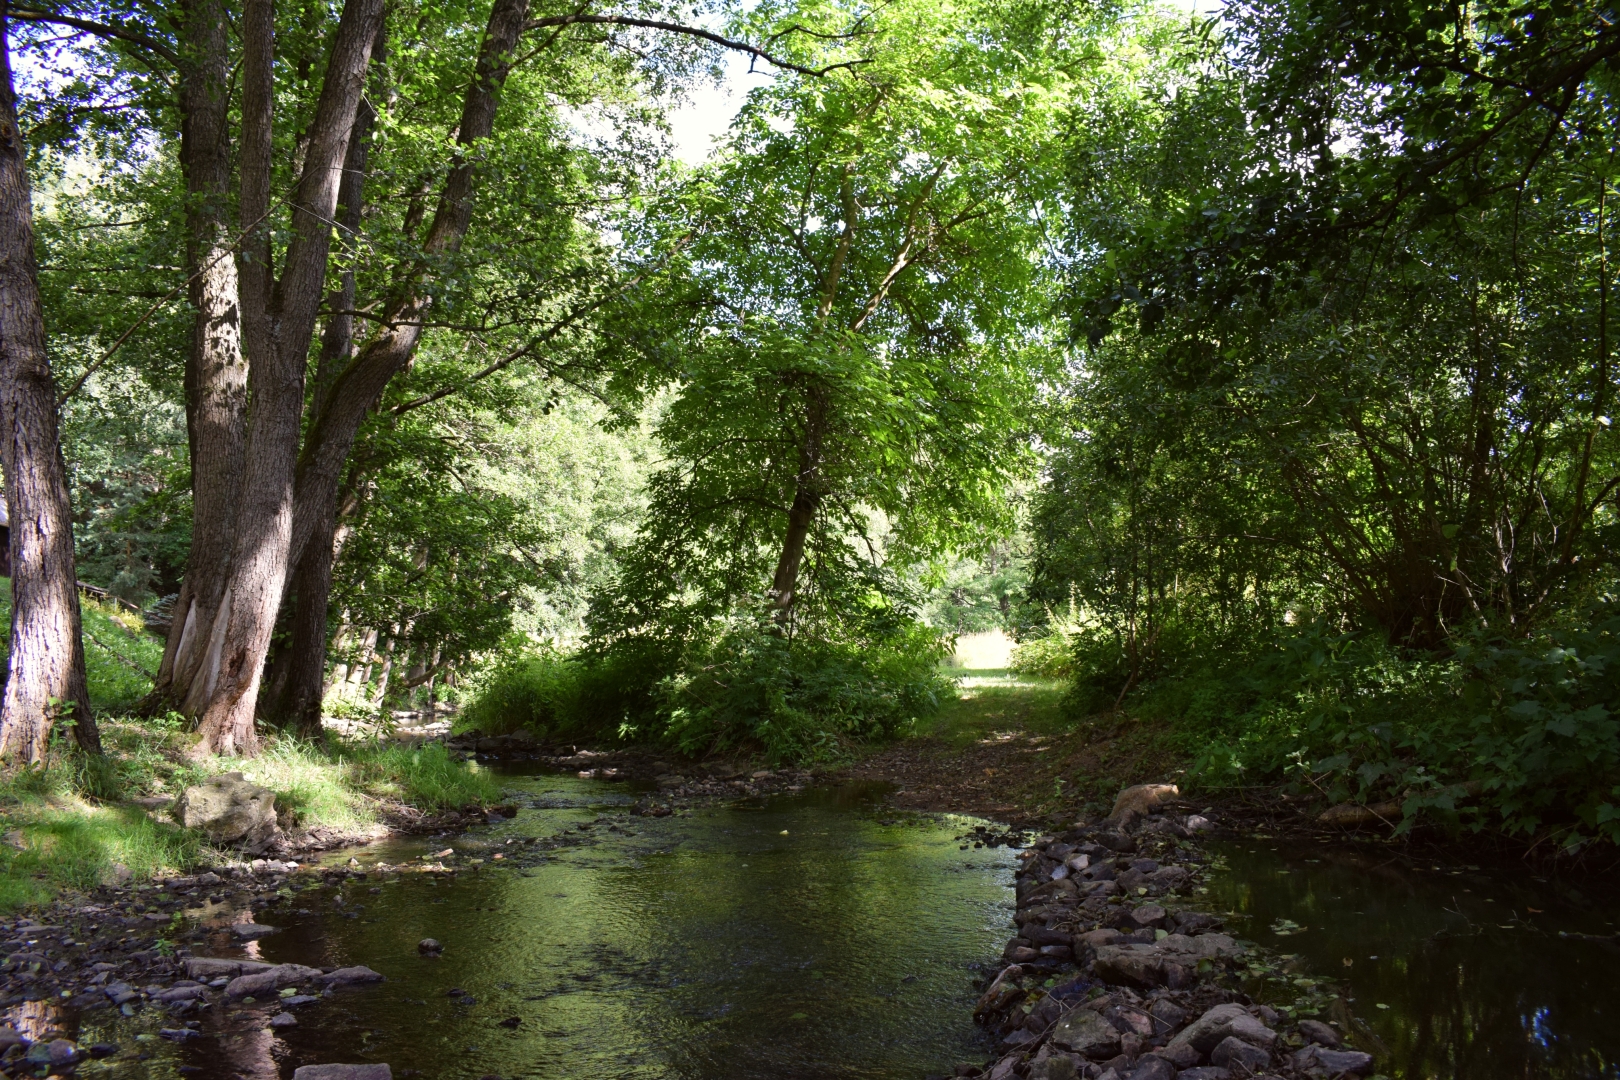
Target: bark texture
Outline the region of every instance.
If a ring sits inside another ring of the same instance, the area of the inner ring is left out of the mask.
[[[288,570],[294,484],[308,354],[324,285],[339,186],[372,49],[383,14],[383,0],[346,0],[333,42],[292,209],[292,232],[281,277],[271,291],[268,254],[256,243],[243,251],[242,300],[251,403],[244,473],[229,575],[212,639],[219,642],[213,687],[199,721],[199,752],[254,754],[258,748],[254,717],[259,685]],[[272,43],[269,0],[250,0],[244,7],[242,216],[250,224],[268,211],[269,144]]]
[[[807,540],[825,493],[822,480],[823,446],[828,410],[827,394],[821,387],[811,386],[807,391],[804,435],[800,450],[794,497],[789,509],[787,526],[772,586],[772,599],[778,623],[787,621],[798,596],[797,584]]]
[[[192,689],[225,587],[242,473],[246,431],[247,365],[241,347],[241,317],[229,202],[230,167],[228,126],[230,55],[228,12],[220,0],[189,0],[182,5],[181,134],[180,156],[187,191],[188,269],[191,276],[190,298],[195,314],[185,381],[193,499],[193,531],[186,572],[153,695],[156,706],[183,706]]]
[[[5,21],[0,17],[0,244],[0,450],[10,522],[12,609],[9,669],[0,710],[0,759],[33,763],[45,757],[52,723],[58,715],[73,717],[73,738],[82,749],[99,753],[99,737],[89,705],[75,571],[69,490],[59,440],[56,390],[46,354],[33,242],[31,194],[24,147],[18,127]]]
[[[501,89],[510,73],[513,54],[528,17],[529,0],[497,0],[491,11],[457,134],[457,157],[445,181],[421,257],[403,269],[386,306],[380,330],[324,388],[298,464],[291,553],[298,569],[294,586],[297,596],[288,680],[279,710],[286,720],[308,731],[317,726],[326,649],[327,622],[339,494],[344,470],[362,423],[377,405],[391,380],[409,366],[421,338],[424,317],[431,302],[432,269],[459,249],[471,224],[477,171],[475,146],[492,135]]]

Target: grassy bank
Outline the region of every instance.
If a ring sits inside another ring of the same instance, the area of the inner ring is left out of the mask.
[[[63,891],[123,880],[139,881],[222,859],[227,853],[210,850],[200,835],[177,827],[162,810],[151,811],[134,800],[174,797],[206,776],[235,770],[276,793],[279,822],[290,831],[318,827],[361,836],[375,830],[398,805],[431,811],[497,801],[500,788],[489,773],[455,759],[443,746],[302,741],[272,736],[263,754],[251,760],[219,758],[198,765],[185,757],[192,739],[182,718],[136,719],[119,715],[150,691],[151,675],[161,659],[162,642],[144,631],[135,617],[89,600],[84,605],[85,642],[90,686],[106,752],[100,759],[56,752],[49,767],[0,776],[0,912],[46,902]]]
[[[22,771],[0,781],[0,819],[5,835],[0,850],[0,911],[45,901],[63,890],[128,879],[137,881],[224,858],[227,854],[209,849],[200,834],[178,828],[161,808],[150,812],[135,799],[176,796],[206,776],[233,770],[275,792],[279,822],[291,831],[316,827],[362,836],[376,829],[399,804],[429,811],[496,802],[500,788],[488,772],[456,759],[439,743],[420,746],[302,742],[286,738],[273,740],[260,756],[250,760],[219,758],[199,765],[184,758],[189,739],[181,722],[103,719],[102,732],[106,753],[100,760],[64,755],[45,770]]]

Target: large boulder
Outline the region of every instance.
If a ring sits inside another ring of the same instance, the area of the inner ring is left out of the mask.
[[[295,1070],[292,1080],[393,1080],[390,1065],[378,1063],[375,1064],[323,1064],[302,1066]]]
[[[247,781],[239,771],[208,777],[202,783],[187,788],[175,804],[174,816],[185,828],[202,830],[217,844],[255,844],[270,839],[276,828],[275,796],[273,792]]]
[[[1121,1045],[1120,1033],[1095,1011],[1081,1007],[1071,1010],[1059,1020],[1051,1036],[1051,1041],[1058,1046],[1089,1057],[1098,1059],[1110,1057],[1118,1053]]]

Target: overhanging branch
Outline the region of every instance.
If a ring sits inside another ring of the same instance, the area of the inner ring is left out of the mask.
[[[734,51],[742,52],[779,68],[811,76],[822,76],[834,70],[852,67],[870,62],[866,60],[845,61],[820,68],[812,68],[777,57],[765,49],[747,42],[731,39],[704,29],[666,21],[621,15],[571,14],[534,19],[525,25],[526,30],[565,27],[571,25],[601,25],[634,27],[659,30],[698,38]]]
[[[164,44],[142,33],[112,24],[105,24],[57,13],[27,8],[10,7],[6,13],[10,18],[22,21],[39,22],[71,27],[106,39],[122,41],[153,53],[177,68],[181,66],[179,55]]]

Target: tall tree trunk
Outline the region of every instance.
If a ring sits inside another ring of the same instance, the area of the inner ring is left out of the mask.
[[[228,572],[245,445],[248,368],[242,352],[238,276],[230,225],[229,80],[231,64],[228,12],[220,0],[188,0],[182,7],[181,136],[180,156],[187,192],[188,268],[193,276],[189,296],[195,312],[185,383],[193,497],[192,541],[185,575],[151,701],[156,706],[184,704],[203,659]]]
[[[471,222],[476,171],[474,147],[492,134],[501,89],[510,72],[510,62],[528,15],[528,0],[497,0],[491,11],[472,82],[468,87],[457,135],[457,158],[447,178],[424,247],[427,256],[406,268],[388,304],[379,331],[352,361],[336,373],[317,400],[317,411],[299,461],[291,551],[298,569],[294,586],[298,597],[288,683],[279,712],[304,730],[315,730],[319,722],[320,689],[326,656],[326,619],[330,593],[340,481],[362,423],[377,405],[392,378],[407,368],[420,341],[423,318],[429,306],[432,264],[459,249]]]
[[[335,555],[336,501],[317,509],[329,511],[330,519],[324,517],[314,525],[315,542],[295,543],[290,556],[294,566],[282,604],[283,612],[291,611],[290,637],[272,665],[279,668],[279,680],[268,688],[266,711],[281,724],[311,738],[320,734],[327,642],[327,610]],[[332,383],[350,365],[354,350],[354,319],[351,313],[357,298],[355,272],[352,259],[363,222],[366,171],[371,127],[377,114],[369,101],[361,100],[339,190],[338,247],[349,258],[328,301],[331,312],[326,321],[312,394],[317,426]],[[386,24],[380,28],[373,50],[373,64],[381,64],[386,55]],[[297,507],[295,482],[295,537]]]
[[[8,675],[0,705],[0,759],[36,763],[46,755],[51,724],[59,713],[73,717],[73,737],[82,750],[100,752],[99,737],[89,705],[76,578],[69,490],[59,439],[56,390],[47,358],[33,244],[31,192],[12,83],[6,20],[0,15],[0,185],[0,451],[10,523],[12,613]]]
[[[219,651],[213,688],[199,722],[198,753],[255,753],[258,745],[254,719],[258,689],[288,570],[294,484],[308,354],[324,286],[340,178],[383,8],[382,0],[345,0],[308,141],[304,168],[292,205],[292,234],[281,279],[268,296],[268,255],[244,250],[242,303],[251,400],[244,475],[231,566],[218,619]],[[249,0],[244,6],[243,219],[251,223],[268,208],[271,65],[273,50],[270,0]]]
[[[772,586],[772,600],[778,624],[786,622],[798,597],[797,585],[808,535],[825,494],[822,481],[823,447],[829,404],[826,389],[812,384],[807,391],[804,435],[801,443],[794,499],[789,509],[787,527]]]

